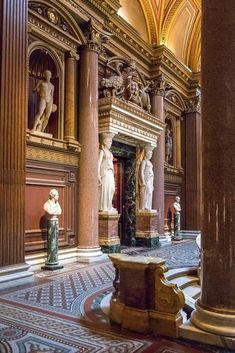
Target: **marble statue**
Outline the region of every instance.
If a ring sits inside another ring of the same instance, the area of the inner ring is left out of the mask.
[[[175,201],[173,204],[174,212],[174,238],[181,238],[180,234],[181,224],[181,212],[180,197],[178,196],[176,196]]]
[[[44,75],[44,80],[40,80],[37,84],[33,91],[38,92],[40,97],[39,105],[38,107],[38,111],[35,116],[34,125],[31,131],[33,132],[37,131],[38,132],[44,132],[47,126],[51,113],[56,111],[57,107],[53,102],[54,86],[50,81],[51,77],[51,71],[47,70],[46,70],[43,75]]]
[[[165,141],[165,157],[166,163],[169,163],[169,161],[172,157],[172,148],[173,148],[171,132],[170,129],[168,129],[166,130]]]
[[[142,210],[152,210],[152,206],[153,190],[154,190],[153,183],[154,176],[153,171],[153,166],[150,160],[151,160],[152,156],[152,147],[146,147],[144,150],[144,157],[142,161],[141,162],[139,170],[139,184],[140,192],[139,209]]]
[[[47,260],[43,269],[53,270],[63,268],[63,266],[59,265],[58,258],[58,246],[59,228],[58,217],[62,212],[60,205],[58,201],[59,197],[58,191],[55,189],[51,189],[49,194],[49,198],[44,204],[43,208],[45,211],[48,219],[47,228]]]
[[[98,174],[99,196],[99,211],[116,211],[112,206],[112,202],[115,189],[114,171],[113,164],[113,156],[110,150],[112,143],[113,133],[101,133],[101,140],[98,159]]]

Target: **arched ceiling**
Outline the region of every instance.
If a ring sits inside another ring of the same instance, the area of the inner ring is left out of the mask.
[[[200,26],[201,16],[201,0],[120,0],[121,7],[117,13],[122,17],[139,32],[140,36],[145,40],[151,44],[155,44],[159,45],[163,44],[171,50],[179,60],[187,66],[194,72],[200,71],[201,43],[201,30]]]

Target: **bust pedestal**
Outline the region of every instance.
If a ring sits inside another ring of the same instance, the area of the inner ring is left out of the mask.
[[[118,222],[120,215],[116,210],[112,211],[100,211],[99,214],[99,244],[101,248],[104,253],[115,253],[120,252],[120,239],[118,235]]]
[[[139,210],[136,214],[136,244],[139,246],[154,247],[158,247],[159,245],[159,235],[157,229],[157,211],[155,210]]]
[[[56,216],[52,216],[48,219],[47,232],[47,260],[45,264],[46,265],[42,267],[42,269],[47,270],[55,270],[63,268],[63,266],[59,265],[58,256],[58,244],[59,230],[58,217]]]

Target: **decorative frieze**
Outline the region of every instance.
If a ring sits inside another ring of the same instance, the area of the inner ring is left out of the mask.
[[[26,158],[29,160],[34,160],[46,162],[50,162],[73,166],[77,167],[79,163],[79,157],[78,153],[73,153],[64,151],[60,151],[52,148],[46,148],[42,146],[30,145],[28,143],[26,151]]]
[[[157,118],[145,112],[139,107],[132,103],[123,101],[117,98],[113,97],[109,97],[105,98],[101,98],[99,101],[99,131],[102,132],[112,132],[119,135],[117,137],[121,136],[125,138],[132,144],[137,145],[140,143],[148,143],[154,147],[156,147],[157,139],[164,127],[164,123]]]

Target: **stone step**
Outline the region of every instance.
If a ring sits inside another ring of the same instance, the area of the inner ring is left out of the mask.
[[[200,295],[201,289],[200,285],[198,284],[194,284],[192,285],[187,286],[189,287],[184,288],[183,292],[189,296],[190,297],[194,299],[195,299]]]
[[[170,270],[165,274],[165,278],[169,281],[172,281],[173,279],[187,275],[192,276],[197,276],[197,268],[193,267],[185,267],[183,268],[172,269]]]
[[[178,277],[171,279],[171,283],[177,284],[178,287],[182,290],[183,290],[187,287],[194,284],[198,284],[199,279],[195,276],[185,275],[184,276]]]

